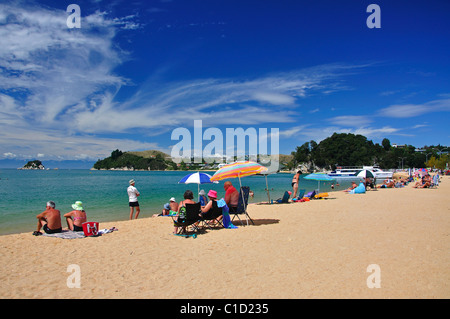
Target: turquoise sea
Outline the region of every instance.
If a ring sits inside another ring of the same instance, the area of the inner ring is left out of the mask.
[[[135,179],[137,188],[141,194],[139,200],[141,211],[139,218],[150,217],[161,212],[163,206],[171,197],[175,197],[177,201],[181,201],[185,190],[190,188],[196,195],[198,184],[177,184],[182,177],[193,172],[179,171],[104,171],[76,169],[42,170],[32,170],[0,169],[0,235],[24,232],[32,232],[36,226],[36,215],[44,211],[46,202],[52,200],[56,202],[56,207],[63,214],[72,210],[71,205],[78,200],[83,202],[88,216],[88,220],[101,222],[125,220],[129,218],[128,196],[126,191],[129,179]],[[286,190],[292,190],[291,185],[293,174],[280,173],[267,176],[271,200],[275,200],[281,197]],[[254,191],[255,197],[248,202],[254,203],[268,200],[266,189],[266,180],[264,176],[249,176],[241,179],[243,185],[248,186]],[[199,187],[207,192],[212,188],[218,192],[219,198],[224,196],[223,181],[216,184],[203,184]],[[317,182],[301,178],[299,188],[311,191],[317,188]],[[328,192],[332,191],[330,182],[321,182],[319,190]],[[234,186],[239,186],[239,179],[230,179]],[[341,182],[340,191],[351,182]],[[206,172],[213,176],[215,172]],[[63,219],[63,227],[67,226]]]

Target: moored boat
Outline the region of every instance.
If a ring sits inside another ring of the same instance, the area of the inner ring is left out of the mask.
[[[335,170],[327,173],[330,177],[339,178],[355,178],[358,173],[362,170],[368,170],[372,172],[375,178],[380,179],[392,178],[393,174],[393,172],[381,170],[378,166],[360,166],[344,167],[338,166]]]

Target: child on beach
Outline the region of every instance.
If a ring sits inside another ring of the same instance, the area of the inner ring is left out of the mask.
[[[199,200],[201,204],[201,206],[202,208],[206,206],[208,202],[208,199],[207,199],[205,191],[202,189],[201,191],[200,189],[199,196]]]

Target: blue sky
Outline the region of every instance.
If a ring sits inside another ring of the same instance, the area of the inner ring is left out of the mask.
[[[304,142],[312,140],[319,142],[335,132],[361,134],[377,143],[386,137],[393,143],[414,145],[449,144],[450,80],[450,1],[323,1],[225,1],[162,0],[158,1],[71,1],[1,1],[0,6],[0,159],[95,160],[106,157],[116,148],[126,151],[156,149],[169,153],[177,141],[170,139],[173,130],[182,126],[193,131],[194,120],[202,120],[203,128],[214,127],[223,131],[227,128],[279,128],[279,153],[288,154]],[[81,11],[81,29],[69,29],[66,24],[68,4],[79,4]],[[378,4],[381,10],[381,28],[368,29],[366,7],[372,3]]]

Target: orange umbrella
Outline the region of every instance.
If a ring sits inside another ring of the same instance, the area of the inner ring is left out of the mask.
[[[213,182],[218,181],[225,179],[234,178],[238,177],[239,179],[242,177],[253,175],[261,173],[268,171],[269,169],[255,162],[249,161],[242,161],[233,163],[226,165],[221,168],[209,179]]]
[[[241,161],[229,164],[228,164],[219,169],[210,179],[212,182],[232,178],[239,178],[240,187],[242,187],[241,180],[240,178],[247,176],[254,175],[268,171],[269,169],[257,163],[250,161]],[[248,226],[248,216],[245,205],[244,195],[241,191],[244,205],[244,209],[246,216],[247,222]]]

